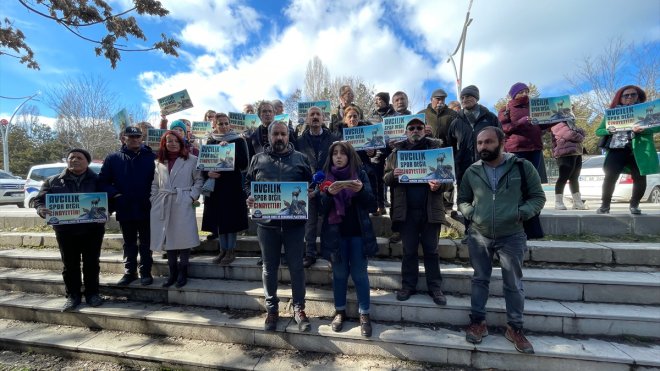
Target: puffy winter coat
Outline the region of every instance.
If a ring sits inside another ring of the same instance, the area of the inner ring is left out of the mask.
[[[517,98],[510,100],[505,107],[499,111],[498,117],[505,135],[505,151],[511,153],[543,150],[541,127],[531,124],[529,120],[529,101],[528,97]]]
[[[558,157],[582,155],[583,149],[582,143],[585,137],[583,129],[574,126],[565,122],[560,122],[551,127],[551,131],[553,135],[552,139],[553,149],[553,157],[558,158]]]

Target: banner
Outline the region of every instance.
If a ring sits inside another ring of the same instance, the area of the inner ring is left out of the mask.
[[[385,148],[384,131],[383,123],[379,123],[371,125],[359,126],[349,128],[347,127],[343,128],[343,140],[350,143],[356,151],[359,150],[363,150]]]
[[[194,137],[203,138],[207,136],[212,130],[212,123],[209,121],[193,121],[191,131]]]
[[[201,145],[197,163],[197,169],[203,171],[234,171],[235,147],[235,143],[230,143],[222,147],[220,144],[206,145]]]
[[[108,220],[108,206],[107,193],[82,193],[46,194],[46,208],[50,209],[50,213],[46,219],[48,225],[56,225],[105,222]]]
[[[650,128],[660,126],[660,99],[656,99],[656,100],[629,106],[619,107],[611,109],[607,109],[605,114],[606,124],[606,128],[613,127],[618,131],[622,131],[631,130],[633,126],[638,125],[644,128]]]
[[[158,103],[161,109],[161,115],[169,115],[193,107],[192,102],[188,94],[187,90],[183,90],[158,99]]]
[[[155,151],[157,151],[160,147],[160,142],[162,137],[165,133],[168,130],[164,129],[157,129],[149,128],[147,131],[147,136],[146,145],[150,147]]]
[[[436,180],[443,183],[453,183],[455,180],[453,149],[450,147],[436,149],[412,151],[397,151],[397,168],[403,169],[403,174],[399,176],[399,183],[426,183],[431,180]]]
[[[391,140],[399,141],[407,139],[405,133],[407,124],[413,119],[418,119],[425,123],[425,114],[421,113],[420,114],[408,115],[385,117],[383,120],[385,141],[388,143]]]
[[[251,195],[255,200],[254,206],[251,211],[251,218],[263,220],[283,220],[288,219],[303,220],[307,219],[308,196],[307,192],[308,182],[251,182]]]
[[[119,135],[119,134],[123,132],[126,127],[131,125],[130,118],[125,108],[124,108],[112,117],[113,126],[115,133]]]
[[[256,128],[262,124],[257,114],[248,114],[228,112],[231,128],[235,131],[240,133],[245,132],[251,133]]]
[[[331,101],[311,101],[309,102],[298,102],[298,124],[306,123],[305,122],[309,108],[314,107],[320,107],[322,114],[324,123],[328,126],[331,120]]]
[[[289,114],[285,113],[281,114],[274,117],[274,121],[281,121],[287,124],[288,126],[290,119]]]
[[[570,96],[566,95],[565,96],[542,98],[529,98],[530,115],[529,115],[531,123],[535,125],[550,124],[566,121],[571,119],[575,119],[571,106]]]

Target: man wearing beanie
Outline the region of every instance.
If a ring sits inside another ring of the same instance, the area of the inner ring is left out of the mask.
[[[390,103],[390,98],[389,93],[385,92],[380,92],[375,95],[374,105],[375,103],[375,108],[371,115],[375,122],[376,121],[381,122],[384,117],[388,117],[396,115],[396,112],[393,107]]]
[[[151,148],[142,143],[142,131],[138,127],[128,126],[123,132],[124,143],[119,151],[107,156],[99,174],[99,182],[102,189],[107,192],[111,210],[116,211],[116,218],[120,225],[123,239],[124,273],[118,284],[123,286],[129,284],[137,279],[140,274],[142,285],[150,285],[153,281],[151,270],[153,262],[150,246],[150,215],[151,205],[150,201],[151,187],[154,175],[156,157]],[[177,122],[186,127],[181,121],[177,120],[172,123],[173,127]],[[138,254],[140,258],[138,265]]]

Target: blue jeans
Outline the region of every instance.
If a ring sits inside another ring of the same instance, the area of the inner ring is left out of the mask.
[[[152,253],[150,249],[150,219],[136,221],[124,221],[120,222],[120,226],[124,242],[123,246],[124,260],[124,274],[136,274],[139,269],[140,277],[150,277],[153,262]],[[140,264],[137,263],[138,252],[140,257]],[[139,245],[138,242],[138,235],[139,237]]]
[[[469,250],[470,262],[474,270],[471,287],[471,317],[473,322],[478,322],[485,319],[486,315],[485,308],[489,293],[489,285],[492,272],[492,263],[493,255],[497,253],[500,260],[507,315],[507,323],[513,327],[519,328],[523,327],[524,293],[522,279],[522,268],[524,253],[527,248],[526,241],[526,235],[522,232],[509,236],[492,239],[485,237],[475,230],[470,228],[467,242]]]
[[[227,233],[225,234],[219,234],[218,239],[220,249],[225,250],[232,250],[235,248],[237,239],[237,233]]]
[[[259,225],[257,227],[257,234],[262,254],[263,264],[262,276],[265,298],[265,305],[268,313],[278,313],[279,298],[277,297],[278,275],[278,271],[280,264],[280,255],[281,247],[284,246],[285,254],[288,264],[291,279],[292,295],[294,310],[304,310],[305,306],[305,276],[303,264],[304,240],[304,225],[292,227],[266,227]]]
[[[339,250],[340,261],[332,263],[333,275],[333,289],[335,310],[346,310],[348,280],[349,274],[355,285],[359,309],[359,314],[368,314],[370,306],[370,291],[369,280],[367,272],[367,265],[368,261],[363,251],[362,237],[346,237],[341,239]]]

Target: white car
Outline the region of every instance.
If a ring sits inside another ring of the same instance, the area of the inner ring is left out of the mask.
[[[22,205],[27,208],[34,208],[34,199],[38,193],[45,179],[51,176],[59,174],[67,167],[66,163],[54,163],[50,164],[36,165],[30,168],[27,178],[25,182],[24,192],[21,192],[22,198]],[[98,174],[101,168],[101,164],[93,162],[88,167]]]
[[[23,189],[25,182],[21,177],[15,176],[8,173],[0,169],[0,205],[14,204],[19,207],[23,207]]]
[[[582,198],[586,200],[601,200],[602,188],[604,177],[603,165],[605,157],[604,155],[590,157],[582,162],[582,168],[579,179],[580,190]],[[633,182],[630,174],[621,174],[615,187],[612,199],[613,202],[629,202],[632,194],[632,188]],[[648,202],[660,204],[660,174],[651,174],[647,176],[647,186],[641,202]],[[571,196],[568,184],[564,191],[564,196],[570,198]],[[660,152],[658,156],[660,161]]]

